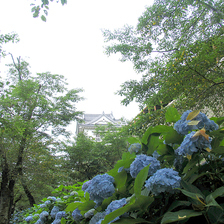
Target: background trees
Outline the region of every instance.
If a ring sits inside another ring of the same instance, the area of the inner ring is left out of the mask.
[[[156,0],[152,6],[147,8],[140,18],[136,27],[125,26],[121,29],[116,30],[112,32],[108,30],[104,30],[104,36],[107,43],[106,52],[109,55],[113,53],[121,53],[121,61],[125,61],[129,60],[133,62],[135,70],[143,75],[141,81],[132,80],[125,82],[117,93],[124,97],[122,103],[127,106],[131,101],[136,100],[143,109],[146,105],[150,110],[156,105],[166,104],[174,100],[178,108],[182,110],[186,108],[209,108],[216,114],[223,112],[223,93],[224,87],[223,64],[224,48],[223,50],[224,33],[223,18],[224,6],[223,1],[196,1],[186,0],[182,1],[166,0]]]
[[[101,142],[97,142],[93,139],[90,139],[85,133],[81,133],[76,137],[76,141],[73,145],[66,148],[68,155],[68,167],[72,170],[71,177],[75,182],[80,181],[89,180],[93,178],[97,174],[106,172],[113,167],[117,160],[121,159],[123,152],[127,150],[128,146],[127,141],[127,136],[123,134],[119,129],[112,125],[110,125],[103,127],[97,127],[96,132],[100,135],[102,140]]]
[[[0,105],[0,152],[1,156],[0,165],[1,178],[0,203],[0,223],[8,223],[16,201],[19,197],[15,199],[15,188],[19,192],[23,189],[31,205],[36,201],[32,194],[34,187],[38,187],[37,181],[40,184],[44,182],[46,188],[52,184],[58,184],[60,180],[58,177],[60,173],[56,165],[58,159],[54,156],[57,151],[57,145],[60,141],[59,135],[69,136],[64,128],[72,121],[77,118],[82,113],[76,110],[75,104],[82,99],[77,95],[83,90],[75,89],[68,90],[63,76],[46,73],[39,73],[35,75],[31,75],[29,71],[29,64],[18,58],[16,63],[13,58],[13,65],[10,66],[8,77],[4,80],[2,78]]]

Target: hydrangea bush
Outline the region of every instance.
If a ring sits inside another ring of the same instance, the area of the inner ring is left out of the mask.
[[[49,224],[50,223],[54,224],[58,223],[67,224],[82,224],[133,223],[160,223],[164,224],[169,223],[204,223],[213,224],[224,223],[224,129],[222,125],[224,118],[214,118],[208,119],[206,115],[199,111],[195,111],[187,110],[181,117],[175,108],[169,106],[166,116],[166,125],[159,125],[155,127],[149,127],[143,136],[140,140],[136,140],[123,155],[121,160],[117,162],[113,169],[105,174],[100,174],[90,180],[70,186],[61,186],[53,192],[57,197],[50,197],[43,199],[43,203],[14,216],[21,221],[17,222],[14,218],[11,223]]]

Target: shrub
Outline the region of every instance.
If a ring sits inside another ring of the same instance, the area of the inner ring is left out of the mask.
[[[18,223],[36,223],[43,218],[45,223],[52,223],[73,224],[77,223],[84,224],[88,223],[93,224],[120,223],[160,223],[164,224],[169,223],[224,223],[224,171],[223,167],[224,157],[224,128],[217,126],[223,124],[224,118],[214,118],[208,119],[204,114],[199,111],[187,111],[182,115],[180,120],[176,119],[180,116],[174,107],[169,107],[167,111],[166,117],[168,125],[159,125],[155,127],[149,127],[141,139],[141,144],[136,140],[139,145],[134,145],[130,148],[129,152],[123,153],[122,159],[117,162],[112,170],[105,174],[95,176],[92,180],[72,186],[61,186],[54,191],[61,199],[51,197],[42,200],[46,207],[38,205],[22,213],[23,221]],[[135,149],[141,145],[141,152]],[[175,114],[174,118],[171,114]]]

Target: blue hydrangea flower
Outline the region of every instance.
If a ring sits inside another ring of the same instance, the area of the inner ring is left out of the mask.
[[[123,166],[118,169],[118,173],[122,172],[124,170],[128,173],[130,173],[130,168],[124,168],[124,166]]]
[[[52,209],[50,214],[52,218],[55,218],[56,215],[60,210],[58,206],[54,206]]]
[[[83,182],[82,189],[84,191],[85,191],[91,183],[91,180],[88,181],[84,183]]]
[[[165,168],[163,169],[157,170],[156,173],[147,180],[145,182],[145,187],[155,195],[159,195],[162,192],[168,192],[173,193],[175,188],[179,188],[180,186],[181,177],[179,177],[178,172],[173,170],[172,168]]]
[[[90,200],[93,200],[97,205],[101,204],[104,199],[109,197],[112,196],[115,191],[115,188],[113,184],[114,182],[114,178],[111,176],[107,174],[102,174],[104,175],[98,175],[94,177],[91,181],[91,183],[86,190],[86,192],[88,192],[90,196]]]
[[[66,212],[65,211],[61,211],[57,213],[55,217],[55,219],[61,219],[61,218],[66,216]]]
[[[103,220],[106,215],[106,214],[105,210],[104,212],[99,212],[94,215],[91,219],[89,223],[90,224],[100,224],[102,220]]]
[[[46,205],[50,205],[52,203],[50,202],[52,201],[48,200],[43,203]]]
[[[34,224],[44,224],[44,221],[42,219],[38,219],[36,223]]]
[[[153,174],[159,169],[160,169],[160,163],[156,158],[142,154],[141,155],[137,155],[135,159],[130,166],[130,173],[133,178],[136,178],[139,172],[145,167],[150,164],[149,171],[148,170],[148,175],[152,175]]]
[[[82,219],[83,219],[83,216],[81,214],[79,209],[77,208],[72,212],[72,216],[75,221],[78,222]]]
[[[190,112],[192,112],[191,110],[187,110],[186,113],[185,111],[181,117],[181,119],[174,124],[174,128],[179,134],[186,135],[189,133],[187,132],[197,129],[202,129],[203,127],[208,131],[213,131],[218,129],[219,128],[217,124],[213,121],[207,118],[207,117],[204,113],[200,112],[195,118],[191,119],[194,120],[201,121],[196,125],[189,125],[187,124],[191,121],[186,119]]]
[[[42,211],[44,212],[41,212],[39,216],[41,220],[45,220],[48,215],[49,217],[49,213],[46,211]]]
[[[107,215],[116,210],[122,207],[127,204],[126,198],[121,198],[123,199],[113,201],[109,204],[105,211],[106,211],[106,215]],[[112,221],[108,223],[111,223],[119,219],[119,215],[118,217],[117,217]]]
[[[54,224],[61,224],[61,219],[56,219],[51,223]]]
[[[40,206],[39,204],[40,208],[45,208],[46,206],[46,204],[40,204]]]
[[[25,220],[26,221],[28,222],[33,220],[33,218],[31,214],[30,216],[26,217]]]
[[[152,155],[154,158],[158,159],[160,155],[159,155],[157,151],[155,150]]]
[[[57,200],[56,197],[52,196],[50,196],[46,199],[51,200],[53,200],[55,202]]]
[[[85,213],[84,216],[86,219],[92,217],[94,214],[95,209],[91,209]]]
[[[137,153],[141,150],[141,144],[139,143],[134,143],[133,145],[132,143],[128,149],[129,152],[132,153],[134,152]]]
[[[209,137],[209,141],[203,136],[201,136],[193,137],[196,132],[194,131],[193,130],[190,134],[186,135],[186,136],[180,146],[176,151],[178,154],[179,155],[184,156],[191,155],[195,152],[196,152],[201,149],[205,149],[207,148],[211,149],[211,143],[212,139],[213,138]]]

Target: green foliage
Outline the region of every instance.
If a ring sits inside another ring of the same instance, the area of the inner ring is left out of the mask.
[[[123,153],[127,148],[127,142],[126,140],[127,136],[123,135],[114,125],[109,125],[104,127],[96,127],[96,134],[100,136],[101,140],[100,142],[96,142],[95,139],[91,139],[84,133],[80,133],[75,139],[75,143],[71,146],[66,148],[66,152],[68,152],[69,163],[68,165],[72,171],[70,175],[71,175],[72,179],[78,181],[83,181],[87,179],[92,179],[96,174],[108,172],[107,171],[112,168],[117,160],[121,159]]]
[[[223,20],[224,10],[223,1],[219,0],[211,1],[194,1],[184,0],[180,1],[172,0],[156,0],[152,6],[148,7],[138,19],[138,23],[136,27],[124,26],[123,28],[112,31],[104,30],[103,35],[107,44],[105,48],[107,56],[114,53],[121,53],[121,61],[132,61],[136,71],[142,74],[142,79],[139,81],[133,80],[127,81],[121,85],[121,89],[116,93],[123,97],[122,104],[127,105],[134,100],[138,102],[141,107],[147,106],[150,113],[151,106],[165,104],[173,102],[182,112],[188,108],[208,108],[216,114],[223,117],[223,98],[222,94],[224,90],[223,63],[223,45],[224,37]],[[139,124],[152,123],[156,124],[155,119],[147,119],[152,113],[139,115],[140,119]],[[157,113],[156,118],[160,119],[161,114]],[[140,127],[136,125],[136,129],[140,131]]]
[[[74,89],[68,90],[63,76],[49,73],[38,73],[32,76],[29,71],[29,64],[18,57],[17,64],[12,56],[13,63],[10,67],[8,77],[2,81],[0,103],[0,149],[1,195],[5,195],[0,201],[1,212],[0,217],[4,216],[0,222],[7,223],[7,217],[3,214],[12,214],[14,209],[22,209],[35,204],[35,200],[38,201],[45,195],[50,193],[59,183],[63,183],[68,178],[63,173],[64,169],[60,168],[64,162],[56,153],[60,153],[60,148],[61,142],[58,136],[69,136],[65,129],[68,124],[75,119],[82,113],[76,110],[75,104],[82,98],[78,95],[81,89]]]
[[[55,0],[40,0],[43,2],[40,5],[35,2],[36,3],[32,3],[29,5],[33,8],[31,8],[31,12],[33,13],[33,17],[35,18],[39,17],[40,14],[42,14],[41,16],[41,20],[45,22],[46,22],[46,16],[48,16],[49,5],[51,1],[52,2]],[[67,4],[67,0],[61,0],[61,4],[63,5]],[[58,1],[60,0],[56,0],[56,3],[60,2]]]
[[[2,45],[9,42],[13,42],[11,43],[18,42],[19,40],[19,38],[17,34],[13,33],[9,34],[1,34],[0,37],[0,59],[2,55],[4,57],[6,54],[6,52],[2,50]]]
[[[180,187],[171,192],[166,190],[156,194],[149,190],[144,184],[147,179],[156,175],[148,176],[148,172],[150,164],[141,169],[136,178],[132,178],[128,169],[138,154],[125,152],[122,157],[108,173],[113,177],[116,190],[112,196],[104,200],[102,204],[96,206],[94,201],[91,201],[88,193],[81,190],[82,182],[79,187],[75,184],[78,197],[80,197],[78,202],[62,200],[63,208],[68,212],[64,220],[65,223],[78,223],[82,224],[90,222],[91,218],[107,209],[111,204],[124,198],[126,199],[126,204],[106,213],[98,223],[110,223],[117,219],[116,223],[171,223],[222,223],[224,218],[224,203],[223,199],[224,195],[223,178],[224,180],[223,163],[223,153],[217,152],[217,148],[223,145],[223,141],[224,137],[223,128],[219,128],[218,130],[205,133],[212,136],[212,142],[217,138],[221,139],[213,146],[211,151],[204,148],[198,148],[198,151],[193,153],[192,157],[185,156],[186,162],[181,162],[182,169],[175,165],[174,161],[180,159],[180,155],[177,155],[177,149],[182,143],[178,137],[176,142],[174,140],[177,133],[172,132],[172,126],[161,125],[153,127],[149,127],[141,141],[143,148],[143,152],[151,154],[152,144],[159,153],[158,159],[161,164],[161,169],[167,168],[171,168],[176,170],[181,178]],[[74,221],[70,213],[78,208],[84,217],[79,221]],[[176,117],[180,117],[173,108],[166,113],[166,118],[173,122]],[[167,150],[160,150],[167,136],[170,132],[174,134],[172,143],[166,143]],[[188,115],[187,119],[193,119],[198,116],[198,112],[194,111]],[[63,193],[64,186],[60,186],[57,191]],[[90,210],[94,211],[90,217],[85,215]],[[172,120],[170,111],[174,111],[174,117]],[[159,138],[155,145],[155,138]],[[167,183],[172,185],[172,181]],[[164,187],[166,182],[164,178]]]

